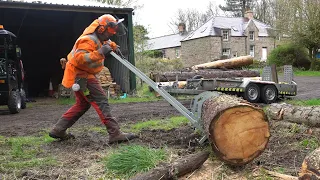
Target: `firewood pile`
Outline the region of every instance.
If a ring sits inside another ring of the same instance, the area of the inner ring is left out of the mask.
[[[114,82],[113,83],[113,79],[109,70],[107,67],[104,67],[101,72],[97,74],[97,76],[103,89],[112,96],[117,96],[118,93],[119,95],[120,90],[120,86]]]

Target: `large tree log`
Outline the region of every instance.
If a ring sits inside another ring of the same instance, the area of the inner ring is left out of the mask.
[[[252,64],[253,62],[253,57],[251,56],[239,56],[241,57],[230,58],[232,59],[219,60],[202,64],[192,66],[192,69],[195,70],[200,69],[225,68],[235,68]]]
[[[259,71],[247,70],[230,70],[226,71],[212,70],[200,70],[198,71],[190,71],[172,72],[156,73],[152,73],[150,74],[150,78],[154,81],[162,82],[169,81],[174,81],[176,80],[176,76],[178,76],[178,81],[185,81],[194,77],[198,75],[201,76],[206,79],[213,78],[223,78],[242,77],[256,77],[260,76],[260,72]]]
[[[302,106],[295,106],[290,104],[282,103],[284,104],[273,103],[275,104],[270,104],[266,110],[267,110],[268,117],[275,120],[282,120],[286,121],[300,124],[304,124],[313,127],[320,127],[320,120],[319,122],[320,116],[320,106],[308,106],[310,107]]]
[[[159,167],[157,167],[143,174],[138,174],[130,180],[154,180],[152,179],[160,180],[164,180],[173,179],[173,178],[182,176],[193,171],[197,169],[206,161],[209,156],[209,152],[208,151],[204,151],[196,154],[192,154],[182,158],[176,161],[172,164],[166,164]]]
[[[302,164],[301,171],[299,174],[299,179],[302,180],[320,179],[320,147],[319,147],[306,156]]]
[[[267,117],[262,109],[253,105],[242,99],[234,96],[217,93],[217,95],[205,101],[202,107],[202,115],[203,127],[212,145],[212,149],[221,160],[233,165],[243,165],[248,163],[261,154],[266,147],[269,140],[270,134],[269,123]]]

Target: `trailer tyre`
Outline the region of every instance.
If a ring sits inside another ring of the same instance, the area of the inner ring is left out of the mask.
[[[277,88],[273,85],[267,85],[263,87],[262,90],[261,95],[262,93],[261,97],[263,102],[267,104],[275,103],[278,98],[278,92]]]
[[[260,97],[260,89],[258,85],[253,83],[249,83],[245,89],[244,96],[245,100],[247,100],[249,102],[253,103],[257,103],[259,101]]]
[[[14,90],[12,90],[10,94],[8,102],[8,106],[10,113],[15,114],[20,112],[21,108],[21,96],[19,92],[20,91]]]

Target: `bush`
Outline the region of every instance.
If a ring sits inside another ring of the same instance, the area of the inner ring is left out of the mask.
[[[286,44],[280,46],[276,48],[272,51],[271,52],[268,58],[267,63],[269,65],[274,64],[279,67],[285,65],[291,65],[294,67],[298,68],[309,69],[311,64],[311,62],[309,59],[307,51],[303,48],[297,45],[291,44]]]
[[[159,59],[151,58],[144,58],[140,60],[138,60],[136,61],[136,65],[138,69],[145,73],[156,72],[160,72],[177,70],[183,68],[183,64],[181,60],[182,59],[169,59],[171,60],[166,59],[162,59],[158,58]]]

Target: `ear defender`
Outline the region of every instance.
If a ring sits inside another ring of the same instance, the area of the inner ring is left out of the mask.
[[[98,27],[98,33],[102,34],[105,30],[105,27],[101,25]]]

